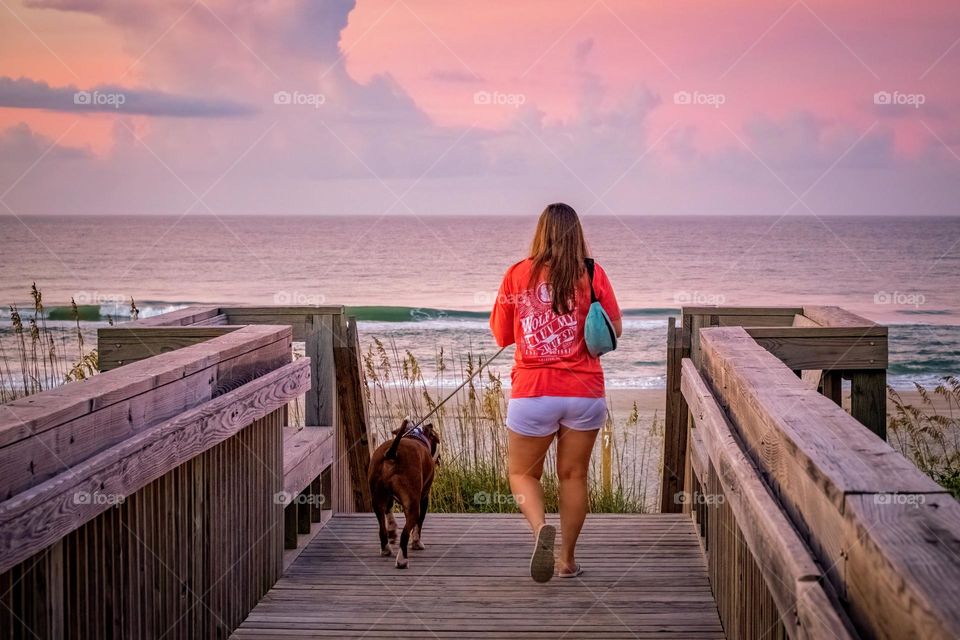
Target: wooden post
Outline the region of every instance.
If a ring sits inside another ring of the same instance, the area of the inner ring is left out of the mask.
[[[688,410],[687,405],[681,394],[681,362],[690,352],[688,336],[683,328],[677,327],[675,318],[671,317],[668,322],[666,399],[664,433],[663,467],[661,483],[661,512],[668,513],[682,512],[683,505],[676,499],[676,495],[685,490],[684,484],[685,461],[687,454],[687,422]]]
[[[355,318],[347,319],[342,316],[334,349],[339,412],[339,426],[337,460],[337,481],[342,486],[338,490],[338,500],[343,499],[343,504],[338,506],[338,510],[351,511],[372,511],[372,502],[367,476],[370,459],[370,451],[367,433],[367,417],[360,373],[359,344]]]
[[[298,523],[298,507],[295,501],[296,496],[291,496],[291,503],[285,506],[284,511],[284,549],[297,549]]]
[[[309,427],[314,426],[333,426],[336,414],[336,389],[333,351],[334,337],[334,321],[339,319],[340,315],[316,314],[305,319],[306,332],[305,341],[305,355],[311,358],[311,388],[305,397],[305,425]]]
[[[838,406],[842,406],[842,377],[840,372],[834,371],[824,370],[822,374],[821,383],[821,394],[835,402]]]
[[[310,518],[312,522],[320,522],[322,519],[322,510],[328,499],[323,490],[321,477],[318,477],[311,482],[309,489],[310,494],[312,499],[311,503]]]
[[[297,532],[300,534],[309,534],[311,526],[311,515],[312,507],[309,486],[305,489],[304,493],[297,497]]]
[[[851,385],[851,403],[850,412],[852,416],[867,427],[882,439],[886,441],[886,373],[885,369],[874,370],[854,371],[850,373]]]

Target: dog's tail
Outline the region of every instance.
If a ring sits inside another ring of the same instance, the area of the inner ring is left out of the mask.
[[[395,460],[397,456],[397,453],[401,439],[406,433],[410,422],[409,418],[405,418],[402,423],[400,428],[394,433],[396,434],[391,446],[386,453],[384,457],[387,459]]]

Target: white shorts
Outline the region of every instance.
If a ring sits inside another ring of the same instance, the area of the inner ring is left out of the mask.
[[[599,429],[605,425],[607,410],[605,398],[566,397],[556,396],[533,397],[510,399],[508,405],[506,423],[509,429],[521,435],[537,437],[547,436],[556,433],[561,425],[573,429],[586,431]]]

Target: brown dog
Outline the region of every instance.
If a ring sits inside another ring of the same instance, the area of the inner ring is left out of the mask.
[[[405,525],[400,536],[400,547],[396,559],[396,567],[402,569],[408,566],[408,542],[413,538],[412,547],[416,551],[424,548],[421,539],[422,526],[428,509],[430,491],[438,458],[439,438],[431,423],[409,431],[412,422],[405,418],[400,428],[394,431],[395,437],[392,441],[381,444],[372,455],[368,473],[373,505],[378,522],[382,557],[391,555],[390,543],[396,542],[397,526],[392,512],[395,501],[401,505],[405,515]]]

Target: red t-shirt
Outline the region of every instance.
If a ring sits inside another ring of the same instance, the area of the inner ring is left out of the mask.
[[[498,344],[504,346],[516,342],[515,362],[511,376],[511,397],[565,396],[597,398],[605,396],[604,379],[600,359],[589,355],[584,339],[584,324],[590,305],[588,275],[584,275],[575,295],[575,309],[570,313],[558,316],[551,308],[550,290],[545,271],[541,273],[535,286],[529,287],[532,261],[528,258],[511,266],[505,274],[490,319],[491,330]],[[604,270],[596,263],[593,284],[595,294],[612,321],[620,319],[622,315],[610,283]]]

